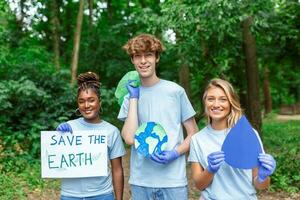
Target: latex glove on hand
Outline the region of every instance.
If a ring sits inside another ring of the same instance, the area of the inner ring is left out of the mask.
[[[258,181],[261,182],[265,181],[267,177],[269,177],[275,171],[276,167],[276,162],[274,158],[269,154],[260,153],[258,157],[259,162],[258,173]]]
[[[139,87],[132,86],[134,85],[132,83],[136,82],[136,80],[129,80],[127,84],[126,83],[126,87],[129,93],[129,97],[131,98],[135,98],[139,99]]]
[[[212,153],[207,156],[208,164],[207,168],[208,172],[213,173],[211,174],[215,174],[217,172],[224,161],[225,159],[225,153],[222,151],[217,151]]]
[[[59,131],[64,133],[65,132],[69,132],[73,133],[72,127],[66,122],[60,124],[59,125],[56,129],[56,131]]]
[[[156,152],[151,155],[150,159],[158,163],[163,164],[167,164],[178,158],[180,156],[178,152],[174,149],[173,150],[167,151],[163,151],[160,153],[158,153]]]

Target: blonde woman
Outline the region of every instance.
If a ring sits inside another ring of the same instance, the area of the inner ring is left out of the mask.
[[[259,162],[259,167],[251,170],[238,169],[230,166],[224,162],[226,155],[220,150],[227,134],[230,130],[240,118],[242,115],[242,111],[238,97],[230,83],[221,79],[212,79],[206,89],[203,96],[203,102],[208,122],[207,126],[193,136],[191,141],[189,161],[192,162],[192,177],[198,189],[202,191],[200,199],[202,200],[217,199],[226,199],[230,200],[237,199],[248,199],[252,200],[257,199],[255,188],[260,189],[264,189],[268,187],[270,183],[270,179],[269,177],[274,171],[276,167],[276,163],[273,157],[268,154],[260,154],[258,158]]]

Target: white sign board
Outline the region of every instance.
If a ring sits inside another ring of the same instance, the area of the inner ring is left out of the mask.
[[[74,131],[73,134],[69,133],[63,133],[55,131],[41,131],[41,156],[42,178],[68,178],[83,177],[104,176],[108,175],[107,171],[108,171],[107,167],[108,163],[107,158],[107,135],[100,131]]]

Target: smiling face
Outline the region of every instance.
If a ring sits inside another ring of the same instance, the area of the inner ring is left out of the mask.
[[[79,110],[82,115],[87,122],[92,123],[99,123],[100,121],[99,111],[100,109],[100,101],[96,93],[90,88],[89,88],[85,90],[81,90],[78,96],[77,101]]]
[[[207,91],[205,99],[205,110],[206,114],[210,117],[212,126],[214,127],[225,128],[227,127],[227,118],[230,112],[231,106],[227,97],[224,91],[220,87],[212,86]]]
[[[156,64],[157,64],[159,60],[159,56],[157,56],[155,52],[151,52],[151,51],[149,52],[142,52],[133,54],[131,60],[135,67],[141,78],[141,79],[145,79],[149,78],[156,77]]]

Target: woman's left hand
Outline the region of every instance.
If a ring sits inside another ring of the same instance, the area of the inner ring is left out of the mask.
[[[272,174],[273,174],[276,168],[276,162],[274,158],[269,154],[260,153],[258,157],[259,162],[258,173],[258,181],[261,182],[262,182],[268,177]]]

